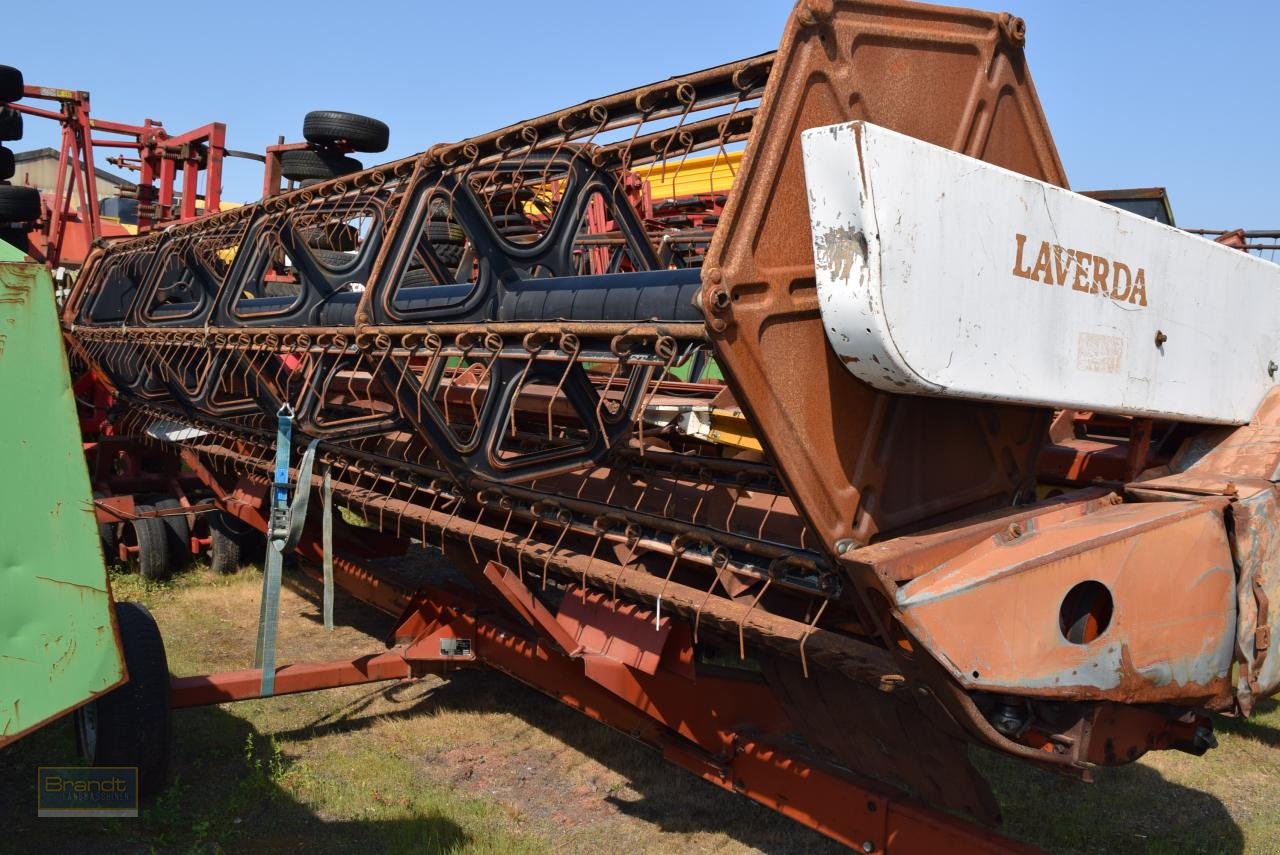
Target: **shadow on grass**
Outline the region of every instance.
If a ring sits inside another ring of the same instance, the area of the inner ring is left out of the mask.
[[[625,778],[640,798],[631,801],[613,794],[605,799],[622,813],[672,833],[721,832],[750,847],[771,853],[836,853],[848,851],[828,839],[744,797],[716,788],[662,759],[659,754],[627,736],[581,716],[553,700],[497,672],[476,669],[456,672],[444,683],[416,690],[420,695],[395,712],[360,715],[380,697],[403,705],[405,687],[387,686],[368,691],[339,713],[275,735],[279,741],[304,740],[320,735],[358,731],[388,719],[403,719],[431,712],[511,714],[558,741],[578,751]],[[556,789],[554,780],[546,780],[544,785]]]
[[[1245,850],[1243,833],[1225,806],[1214,795],[1166,780],[1157,770],[1141,763],[1095,770],[1095,784],[1085,784],[1029,766],[1023,762],[974,748],[973,760],[991,783],[1004,812],[1003,832],[1055,853],[1101,853],[1124,852],[1172,853],[1241,853]]]
[[[1252,717],[1248,719],[1223,716],[1216,717],[1215,730],[1233,734],[1259,742],[1270,747],[1280,747],[1280,728],[1259,720],[1263,716],[1273,712],[1280,708],[1280,702],[1273,698],[1268,698],[1258,702],[1253,711]]]
[[[276,737],[283,740],[303,740],[322,734],[360,731],[382,718],[407,718],[433,711],[514,714],[533,727],[583,753],[627,779],[640,799],[607,798],[619,811],[670,832],[724,832],[745,845],[772,853],[845,851],[827,839],[741,797],[716,788],[671,765],[629,737],[592,722],[538,692],[493,671],[458,671],[447,683],[430,687],[403,685],[373,687],[339,711]],[[1140,764],[1097,771],[1095,784],[1085,784],[1038,770],[1019,761],[975,750],[975,762],[991,783],[1004,812],[1003,833],[1056,853],[1147,852],[1193,852],[1238,853],[1244,850],[1243,834],[1223,804],[1213,795],[1168,781],[1156,769]],[[1280,730],[1256,720],[1219,719],[1218,727],[1272,745],[1280,744]],[[389,625],[385,616],[350,600],[339,618],[381,637]],[[319,589],[306,578],[293,586],[300,595],[318,604]],[[381,697],[402,707],[393,713],[363,714]],[[1259,714],[1276,708],[1275,700],[1259,703]]]
[[[291,850],[304,849],[309,852],[451,852],[466,848],[472,838],[459,824],[434,810],[400,818],[338,821],[321,818],[278,785],[277,779],[288,772],[289,762],[246,721],[216,707],[176,712],[176,738],[169,786],[150,803],[143,803],[139,818],[104,819],[82,818],[39,819],[36,815],[36,772],[40,765],[80,765],[68,719],[56,722],[0,751],[0,804],[5,805],[5,840],[0,847],[22,840],[24,850],[47,852],[174,852]]]

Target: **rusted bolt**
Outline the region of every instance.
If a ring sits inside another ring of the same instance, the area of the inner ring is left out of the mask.
[[[1007,534],[1010,539],[1015,539],[1020,537],[1023,535],[1024,531],[1023,527],[1017,523],[1012,523],[1007,530]]]
[[[841,556],[853,548],[854,542],[851,538],[845,538],[837,541],[834,545],[835,552]]]
[[[890,693],[894,691],[905,683],[905,679],[902,675],[894,674],[887,674],[881,676],[878,687],[880,691]]]
[[[1156,347],[1161,347],[1168,339],[1167,335],[1162,332],[1161,330],[1157,330],[1156,334],[1154,339]]]
[[[1021,18],[1004,13],[1001,17],[1001,26],[1006,39],[1013,45],[1020,48],[1025,46],[1026,38],[1026,22]]]
[[[713,267],[705,270],[705,281],[711,284],[720,284],[723,280],[723,275],[721,269],[717,267]]]
[[[710,307],[713,312],[723,312],[727,310],[731,302],[730,296],[724,288],[720,287],[713,287],[708,295],[708,302]]]
[[[833,0],[806,0],[797,12],[797,20],[804,26],[813,26],[831,17],[833,10]]]

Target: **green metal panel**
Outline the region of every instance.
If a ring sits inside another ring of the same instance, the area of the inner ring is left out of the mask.
[[[24,260],[23,254],[0,241],[0,746],[85,702],[94,695],[123,682],[124,673],[86,466],[50,278],[44,267]]]

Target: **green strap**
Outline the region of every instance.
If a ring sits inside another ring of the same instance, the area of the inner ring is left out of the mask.
[[[286,404],[277,415],[277,441],[275,475],[271,492],[271,503],[255,659],[255,668],[262,669],[260,694],[265,697],[274,694],[275,660],[283,561],[284,554],[295,546],[303,529],[311,489],[310,484],[317,440],[311,440],[299,464],[298,489],[294,491],[292,503],[288,500],[291,486],[289,461],[291,456],[293,409]]]
[[[323,513],[322,518],[323,584],[323,614],[324,628],[328,631],[333,631],[334,627],[333,617],[334,595],[333,560],[332,538],[333,534],[332,509],[332,491],[331,470],[326,469],[322,484]]]

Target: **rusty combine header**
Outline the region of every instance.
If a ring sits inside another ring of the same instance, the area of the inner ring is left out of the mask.
[[[1125,464],[1099,483],[1051,407],[897,394],[859,380],[829,343],[818,304],[800,132],[861,119],[1061,187],[1066,179],[1024,61],[1024,24],[1008,15],[877,0],[802,0],[789,19],[778,51],[605,97],[395,162],[114,244],[90,257],[62,318],[73,362],[105,379],[119,396],[116,433],[151,438],[197,471],[228,513],[266,529],[277,412],[292,411],[297,449],[316,441],[314,489],[327,471],[335,498],[378,531],[350,529],[336,563],[340,584],[403,618],[390,678],[475,656],[659,747],[672,759],[855,846],[993,845],[908,801],[890,818],[879,793],[894,792],[993,822],[999,808],[966,753],[975,744],[1077,777],[1160,748],[1202,752],[1213,744],[1208,711],[1246,711],[1280,676],[1267,651],[1267,598],[1276,596],[1274,401],[1239,429],[1141,419],[1092,440]],[[707,157],[727,163],[746,146],[723,212],[686,229],[645,217],[636,167]],[[459,594],[397,592],[392,581],[357,566],[359,550],[403,549],[409,538],[441,546],[471,582],[466,603],[481,602],[524,632],[522,653],[487,635]],[[303,531],[302,557],[318,559],[318,521]]]

